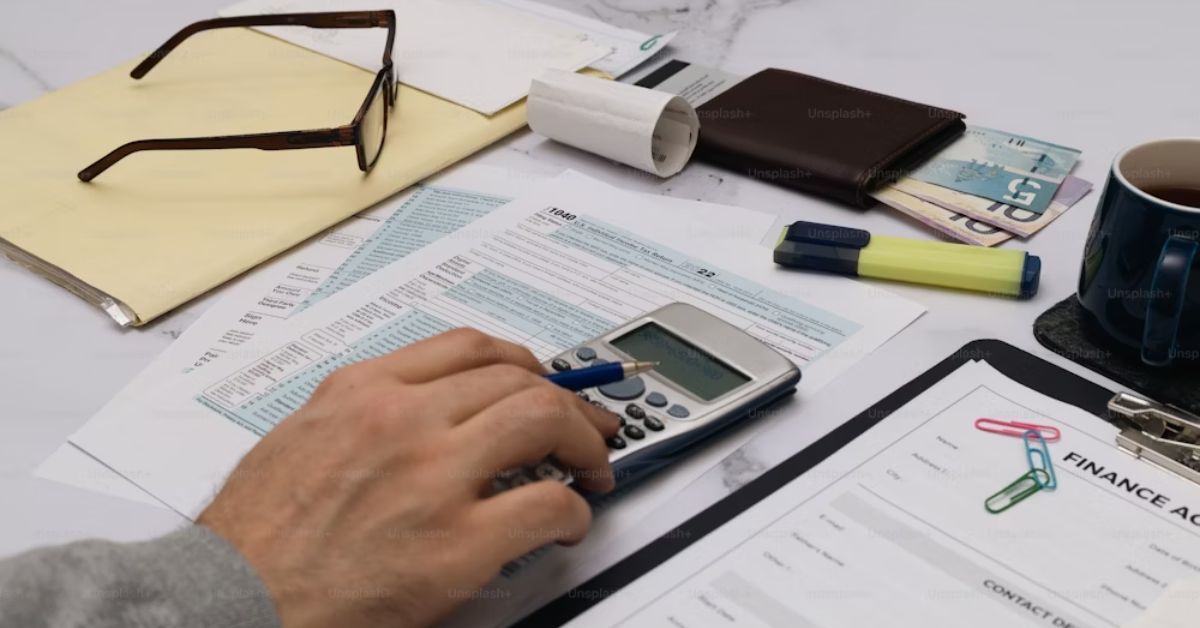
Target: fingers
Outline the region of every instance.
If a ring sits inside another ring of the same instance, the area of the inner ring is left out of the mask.
[[[617,420],[607,412],[593,417],[589,414],[601,412],[578,399],[574,394],[547,383],[520,391],[504,398],[455,428],[452,437],[458,441],[456,449],[471,457],[473,476],[480,478],[481,487],[490,482],[489,478],[505,470],[534,464],[552,455],[561,463],[571,468],[576,479],[584,488],[597,491],[609,491],[614,485],[608,458],[608,449],[601,431],[596,428],[594,421],[609,421],[604,431],[611,434],[615,432]]]
[[[427,382],[453,374],[494,364],[511,364],[538,374],[544,373],[544,369],[533,354],[520,345],[496,338],[474,329],[459,328],[419,341],[387,355],[364,362],[373,366],[407,383],[420,383]]]
[[[581,408],[584,415],[597,431],[606,439],[617,434],[621,426],[620,420],[619,416],[607,410],[593,405],[575,397]]]
[[[538,387],[554,387],[545,377],[520,366],[509,364],[494,364],[448,376],[423,385],[421,394],[437,405],[439,412],[449,419],[452,425],[460,423],[507,397],[527,389]],[[609,412],[586,403],[576,397],[579,410],[588,421],[606,437],[613,435],[619,426],[618,418]]]
[[[509,490],[480,502],[471,512],[470,516],[473,520],[473,529],[480,531],[480,551],[489,552],[492,563],[501,565],[549,543],[556,542],[571,544],[582,540],[591,524],[591,509],[581,496],[563,484],[553,481],[540,481]]]

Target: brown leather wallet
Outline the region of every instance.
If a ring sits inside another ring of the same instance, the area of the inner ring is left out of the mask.
[[[777,69],[766,69],[738,83],[696,109],[702,123],[695,158],[756,178],[828,197],[863,208],[875,203],[867,194],[874,188],[891,181],[956,139],[965,129],[961,113],[883,95],[799,73]]]

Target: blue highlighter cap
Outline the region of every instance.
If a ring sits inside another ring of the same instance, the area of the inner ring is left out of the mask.
[[[1042,264],[1038,256],[1027,254],[1025,258],[1022,274],[1019,297],[1022,299],[1030,299],[1037,295],[1040,283],[1040,276]]]

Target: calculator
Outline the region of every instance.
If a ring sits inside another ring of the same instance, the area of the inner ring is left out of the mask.
[[[650,361],[660,363],[654,370],[615,383],[579,391],[580,398],[620,416],[621,428],[607,443],[617,487],[625,486],[672,462],[706,439],[743,420],[756,416],[764,407],[793,393],[801,377],[799,369],[780,352],[735,326],[690,304],[674,303],[644,315],[594,339],[565,351],[545,364],[557,372],[615,361]],[[551,459],[527,469],[517,470],[502,480],[500,489],[548,478],[570,483],[570,475]]]

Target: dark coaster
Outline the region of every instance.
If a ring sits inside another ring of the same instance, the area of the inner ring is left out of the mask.
[[[1034,335],[1041,344],[1054,352],[1107,377],[1155,401],[1172,405],[1200,415],[1200,366],[1157,368],[1144,365],[1138,356],[1104,338],[1087,324],[1083,311],[1075,296],[1071,295],[1039,316],[1034,325]]]

